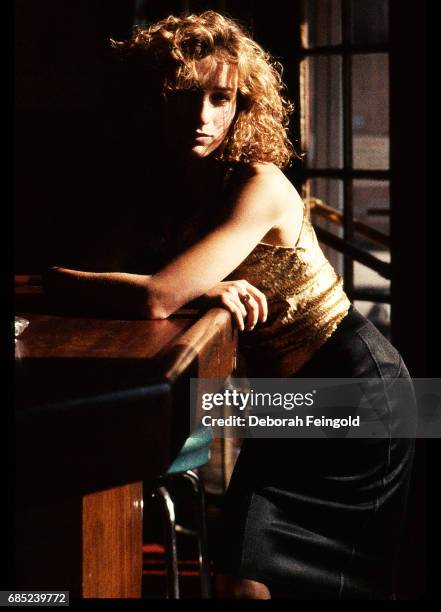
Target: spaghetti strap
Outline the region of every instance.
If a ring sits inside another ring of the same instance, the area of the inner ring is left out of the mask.
[[[294,246],[295,250],[298,246],[301,239],[305,224],[305,220],[308,216],[309,219],[309,207],[306,202],[302,198],[303,208],[303,213],[302,222],[299,234],[296,242]]]

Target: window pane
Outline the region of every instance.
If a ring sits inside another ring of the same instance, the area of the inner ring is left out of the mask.
[[[362,180],[353,180],[353,209],[354,219],[374,230],[373,235],[368,236],[354,226],[354,234],[356,245],[369,251],[378,249],[385,248],[385,244],[379,241],[381,237],[376,240],[375,231],[379,232],[384,235],[386,241],[389,234],[390,225],[389,206],[389,181]]]
[[[323,201],[323,203],[341,212],[343,211],[343,181],[334,179],[320,178],[312,178],[307,181],[307,193],[309,198],[317,198]],[[343,237],[343,228],[339,226],[339,225],[323,219],[317,214],[317,220],[322,220],[328,230],[337,236]]]
[[[354,216],[363,223],[378,230],[389,236],[389,205],[390,201],[389,188],[389,181],[365,180],[353,180],[353,204]]]
[[[310,48],[311,47],[332,45],[336,45],[342,43],[341,24],[341,0],[303,0],[303,37],[302,35],[303,46]]]
[[[376,326],[386,337],[390,339],[390,317],[391,309],[390,304],[378,303],[354,300],[354,305],[359,311],[362,314],[376,325]]]
[[[316,57],[311,57],[304,60],[302,67],[302,97],[304,101],[303,107],[306,111],[302,127],[302,147],[306,154],[306,162],[309,168],[341,168],[343,164],[342,125],[342,99],[341,72],[342,64],[340,56],[323,55]]]
[[[371,290],[390,291],[390,280],[383,277],[375,271],[362,264],[357,261],[354,261],[354,286],[356,289]],[[390,262],[390,253],[388,249],[380,249],[372,250],[369,252],[376,257],[376,258],[386,262]]]
[[[343,211],[343,182],[338,180],[318,178],[308,180],[307,185],[307,196],[313,198],[317,198],[321,200],[326,204],[341,212]],[[319,215],[317,210],[312,209],[311,216],[314,226],[319,227],[338,237],[343,238],[343,227]],[[343,275],[343,255],[321,241],[320,245],[325,255],[338,273]]]
[[[353,163],[355,169],[389,169],[389,99],[388,76],[388,56],[384,54],[354,54],[352,58],[352,98],[353,154]]]
[[[357,43],[386,43],[388,39],[388,0],[352,0],[351,4],[352,20],[352,42]]]

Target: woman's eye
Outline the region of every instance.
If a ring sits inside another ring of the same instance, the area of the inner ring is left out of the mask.
[[[211,98],[213,102],[218,103],[226,103],[230,101],[231,99],[231,97],[226,94],[220,93],[214,93],[216,94],[212,94]]]

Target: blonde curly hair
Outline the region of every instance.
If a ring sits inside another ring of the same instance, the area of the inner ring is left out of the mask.
[[[209,56],[236,65],[238,69],[238,112],[224,144],[218,151],[218,156],[222,161],[247,163],[260,162],[271,162],[281,168],[286,166],[295,153],[287,133],[293,106],[284,96],[285,86],[282,80],[282,66],[245,33],[244,29],[231,19],[213,11],[206,11],[200,14],[193,14],[177,17],[172,15],[146,28],[135,27],[131,37],[128,41],[111,41],[112,46],[121,52],[131,65],[142,71],[144,78],[148,76],[150,96],[160,94],[166,98],[168,92],[191,88],[197,85],[196,62]]]

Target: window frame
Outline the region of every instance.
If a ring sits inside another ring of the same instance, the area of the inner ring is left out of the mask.
[[[390,182],[391,177],[390,164],[388,169],[357,169],[353,167],[352,91],[352,57],[357,54],[380,54],[390,56],[390,43],[354,43],[351,39],[351,25],[352,21],[351,0],[341,0],[341,43],[333,45],[321,45],[307,47],[306,30],[300,23],[299,50],[299,95],[300,115],[299,131],[301,135],[302,151],[306,148],[305,143],[307,126],[305,110],[308,106],[307,69],[307,60],[312,57],[329,56],[340,57],[342,69],[342,132],[343,164],[342,168],[332,168],[328,167],[314,168],[303,166],[301,182],[303,194],[308,180],[316,178],[329,178],[341,180],[343,187],[343,237],[339,237],[323,228],[316,226],[316,232],[320,241],[343,255],[343,277],[345,290],[351,300],[365,301],[391,304],[391,294],[389,290],[379,289],[362,289],[354,287],[354,260],[391,281],[392,273],[392,264],[376,257],[358,246],[354,240],[355,231],[353,193],[353,181],[358,179],[386,181]],[[389,241],[383,241],[383,245],[390,249]]]

